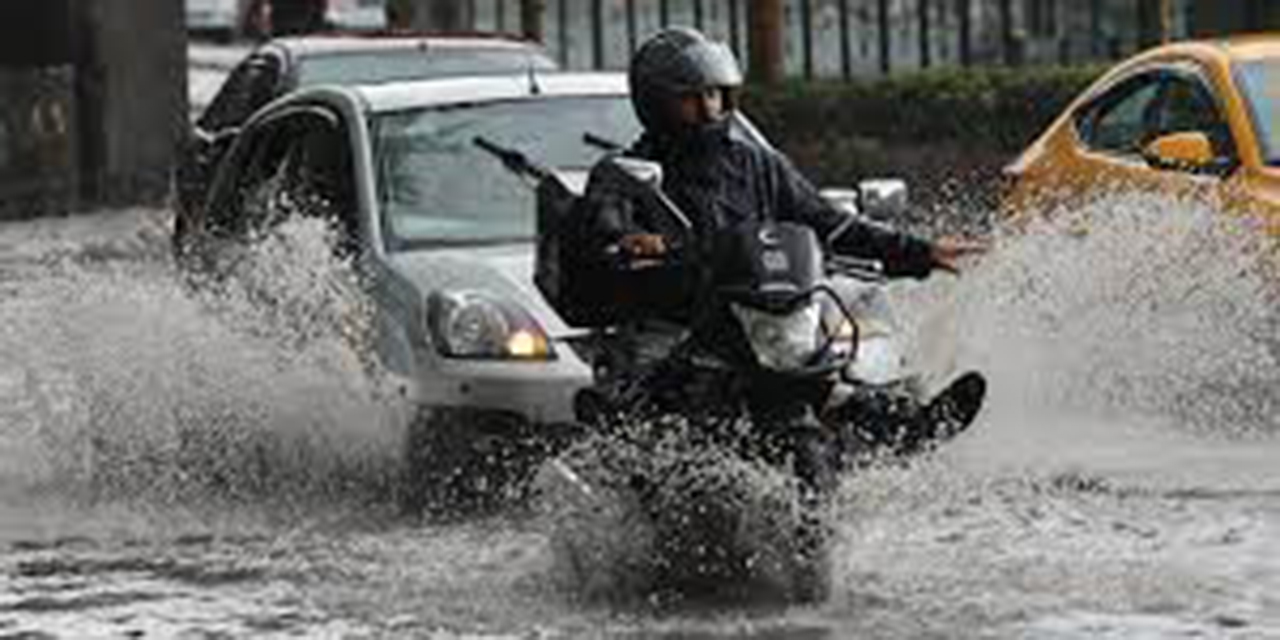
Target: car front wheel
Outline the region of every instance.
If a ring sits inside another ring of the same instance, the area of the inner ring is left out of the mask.
[[[404,447],[406,476],[403,484],[401,504],[406,512],[440,518],[455,517],[494,510],[519,499],[527,486],[530,473],[546,454],[549,445],[535,433],[528,420],[514,413],[466,407],[430,407],[422,409],[409,427]]]

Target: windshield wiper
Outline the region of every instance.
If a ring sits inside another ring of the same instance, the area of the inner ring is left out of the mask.
[[[609,152],[615,152],[624,150],[624,145],[609,139],[588,132],[583,134],[583,141],[589,145],[603,150]]]
[[[551,176],[552,172],[547,168],[532,161],[518,150],[502,146],[482,136],[475,136],[472,143],[496,157],[510,171],[524,177],[531,177],[537,180],[542,180]]]

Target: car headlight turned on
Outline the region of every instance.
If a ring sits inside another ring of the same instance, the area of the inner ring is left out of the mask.
[[[502,301],[481,292],[437,292],[428,299],[427,329],[433,343],[443,356],[452,358],[475,359],[531,360],[549,360],[555,357],[546,334],[529,312],[516,304]]]

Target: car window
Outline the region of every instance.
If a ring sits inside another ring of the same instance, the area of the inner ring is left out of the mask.
[[[540,71],[556,70],[557,65],[544,55],[533,50],[510,48],[438,48],[429,49],[413,49],[370,52],[351,52],[306,56],[299,61],[296,72],[298,86],[304,86],[331,83],[382,83],[402,80],[474,75],[522,73],[532,69]]]
[[[1087,106],[1077,119],[1077,128],[1084,143],[1092,149],[1129,155],[1139,154],[1155,125],[1157,99],[1160,94],[1160,77],[1155,74],[1147,74],[1128,81],[1102,95]]]
[[[198,122],[198,126],[207,131],[214,132],[241,125],[258,109],[274,98],[280,75],[279,60],[272,56],[253,54],[234,69]]]
[[[1163,86],[1153,136],[1182,132],[1203,132],[1209,138],[1217,157],[1234,157],[1234,148],[1229,127],[1211,92],[1202,79],[1191,75],[1172,74],[1166,78]]]
[[[354,182],[348,138],[338,118],[329,112],[313,108],[307,108],[270,120],[251,133],[252,139],[248,150],[240,156],[239,172],[234,178],[230,195],[219,213],[219,229],[239,233],[268,226],[293,215],[327,218],[338,224],[344,246],[354,242],[356,213]]]
[[[1280,120],[1280,58],[1254,60],[1238,63],[1234,69],[1234,75],[1248,106],[1256,137],[1265,162],[1270,165],[1280,165]]]
[[[599,159],[601,151],[583,142],[583,134],[588,132],[615,141],[632,140],[640,131],[628,98],[620,95],[603,97],[552,97],[380,114],[374,117],[375,157],[378,167],[378,191],[386,237],[392,250],[424,244],[523,241],[534,237],[536,205],[533,189],[490,154],[476,146],[474,138],[481,135],[495,143],[522,152],[532,160],[553,168],[586,170]]]

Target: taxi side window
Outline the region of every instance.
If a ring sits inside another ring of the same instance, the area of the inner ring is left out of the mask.
[[[1077,131],[1086,145],[1095,150],[1130,155],[1139,155],[1143,145],[1148,139],[1154,125],[1153,119],[1161,92],[1160,76],[1149,74],[1132,79],[1106,92],[1082,109],[1076,120]]]
[[[1161,106],[1154,135],[1162,135],[1181,132],[1203,132],[1209,139],[1218,158],[1234,158],[1235,151],[1229,127],[1207,87],[1198,78],[1176,76],[1168,79],[1162,90]]]

